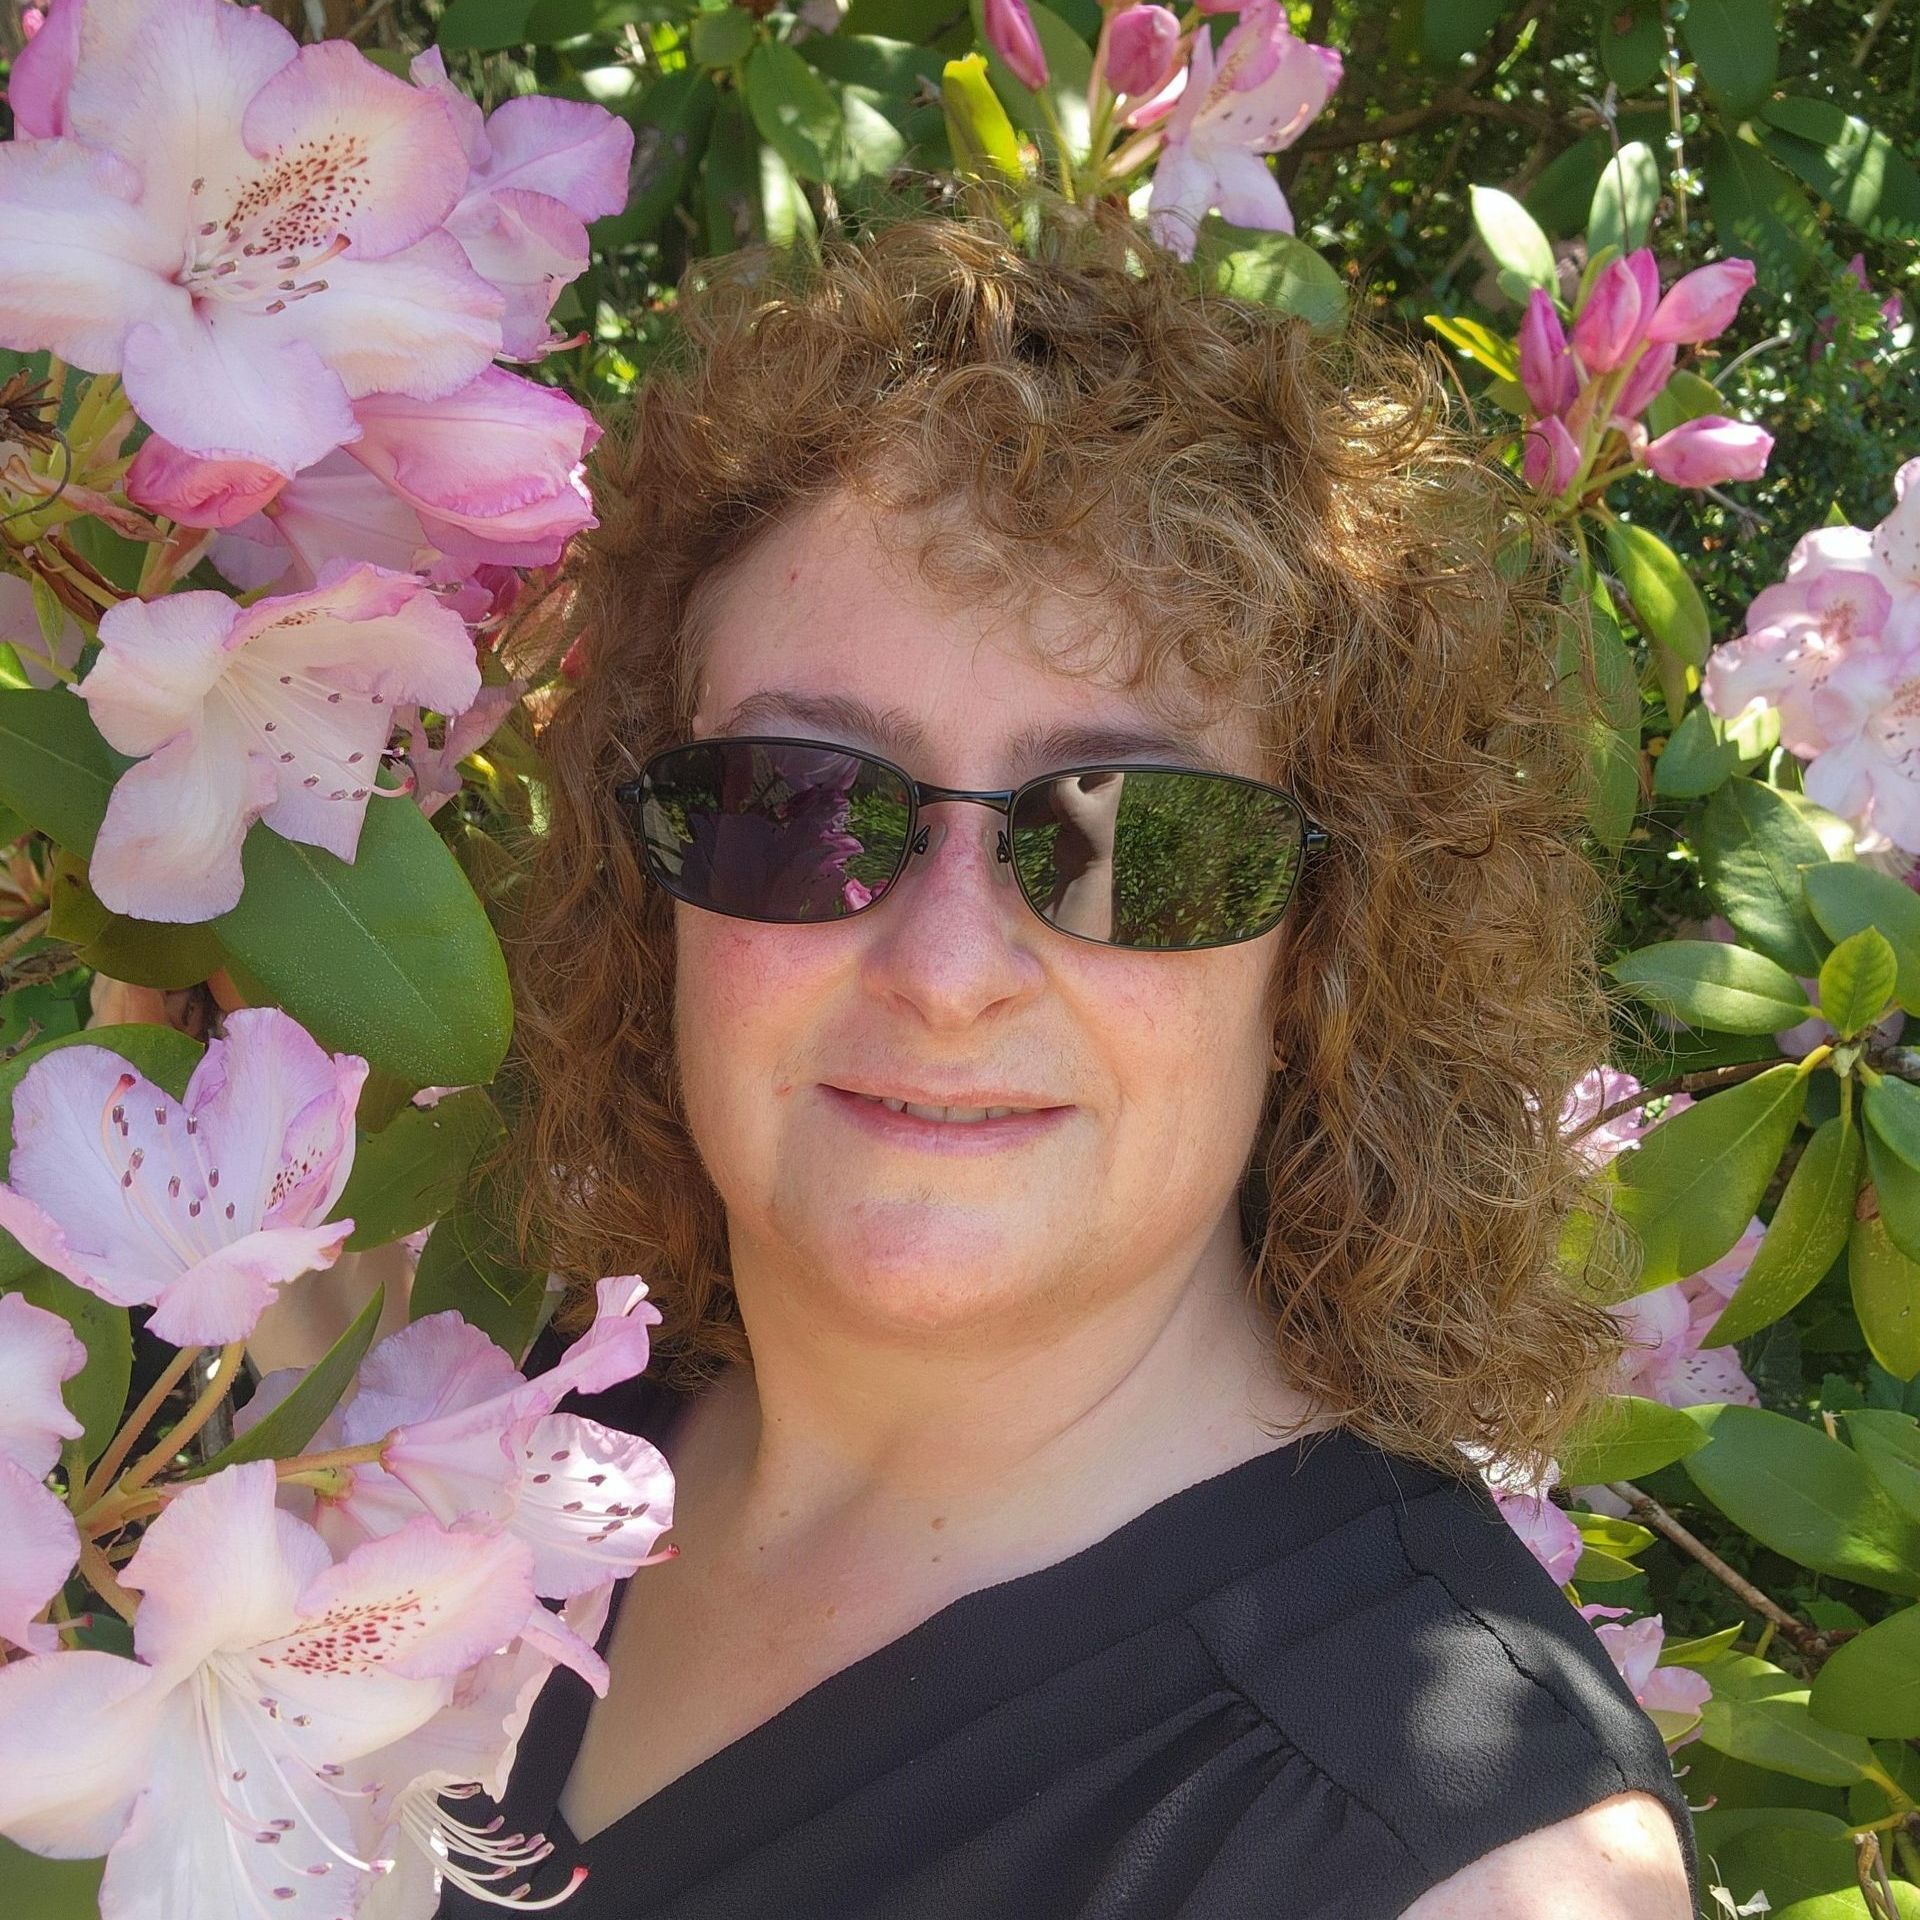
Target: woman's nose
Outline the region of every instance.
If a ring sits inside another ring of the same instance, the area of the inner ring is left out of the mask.
[[[1000,857],[1005,817],[965,803],[943,803],[922,823],[913,857],[871,919],[871,939],[863,957],[863,971],[872,988],[914,1009],[931,1027],[960,1028],[1000,1005],[1032,995],[1043,973],[1025,922],[1044,933],[1020,899],[1010,866]]]

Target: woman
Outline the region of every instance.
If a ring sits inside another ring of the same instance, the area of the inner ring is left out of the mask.
[[[1682,1920],[1693,1841],[1664,1750],[1585,1624],[1499,1518],[1462,1446],[1538,1464],[1613,1360],[1611,1322],[1555,1271],[1581,1172],[1554,1121],[1606,1035],[1593,954],[1605,889],[1576,849],[1586,736],[1555,665],[1550,558],[1500,472],[1447,433],[1434,373],[1400,349],[1324,341],[1265,309],[1206,294],[1109,215],[1056,225],[1037,264],[985,218],[898,221],[807,266],[738,255],[685,292],[686,357],[654,370],[600,463],[577,682],[546,730],[553,817],[517,940],[529,1208],[563,1272],[643,1271],[666,1318],[645,1381],[582,1407],[654,1437],[676,1468],[675,1561],[627,1582],[603,1641],[614,1678],[603,1702],[562,1672],[541,1698],[506,1795],[507,1820],[555,1840],[540,1893],[584,1863],[575,1920],[887,1918]]]

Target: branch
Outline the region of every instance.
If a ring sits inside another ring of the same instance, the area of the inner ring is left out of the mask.
[[[1477,117],[1521,125],[1543,133],[1578,124],[1577,116],[1561,115],[1541,107],[1478,97],[1468,93],[1451,91],[1424,105],[1370,119],[1360,116],[1337,118],[1322,127],[1308,131],[1295,144],[1295,150],[1319,151],[1349,148],[1454,124],[1463,117]]]

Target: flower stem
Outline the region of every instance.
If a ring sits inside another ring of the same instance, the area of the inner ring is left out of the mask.
[[[50,909],[41,912],[0,939],[0,965],[4,965],[20,949],[47,932],[50,919]]]
[[[201,1346],[180,1349],[122,1426],[72,1502],[78,1513],[88,1513],[97,1503],[127,1455],[181,1379],[205,1350]]]
[[[236,1341],[222,1348],[220,1357],[205,1387],[183,1418],[121,1478],[116,1493],[121,1496],[136,1491],[166,1466],[201,1429],[225,1397],[244,1359],[245,1341]]]
[[[380,1440],[287,1459],[276,1462],[276,1471],[282,1479],[298,1474],[377,1463],[386,1442],[386,1436]]]
[[[78,1568],[94,1591],[103,1599],[127,1622],[133,1622],[137,1605],[136,1597],[118,1581],[105,1554],[95,1542],[87,1541],[81,1545]]]

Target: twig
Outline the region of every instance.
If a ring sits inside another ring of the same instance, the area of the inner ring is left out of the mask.
[[[1753,1609],[1770,1621],[1803,1655],[1817,1659],[1827,1650],[1818,1630],[1796,1619],[1705,1545],[1656,1500],[1631,1483],[1624,1481],[1608,1483],[1608,1490],[1628,1504],[1633,1517],[1688,1553]]]
[[[0,939],[0,967],[4,965],[18,951],[46,932],[50,921],[50,909],[46,909]]]
[[[1613,1103],[1575,1130],[1571,1137],[1577,1138],[1597,1130],[1613,1120],[1642,1107],[1659,1097],[1679,1093],[1694,1094],[1713,1091],[1740,1083],[1783,1063],[1780,1058],[1752,1062],[1745,1062],[1709,1069],[1698,1069],[1642,1089],[1630,1096]]]
[[[171,1461],[200,1430],[224,1398],[244,1359],[245,1341],[237,1341],[225,1346],[205,1387],[185,1416],[121,1478],[115,1497],[135,1492]]]
[[[124,1459],[181,1380],[204,1351],[203,1346],[181,1348],[125,1422],[83,1485],[76,1505],[83,1513],[96,1504]]]

